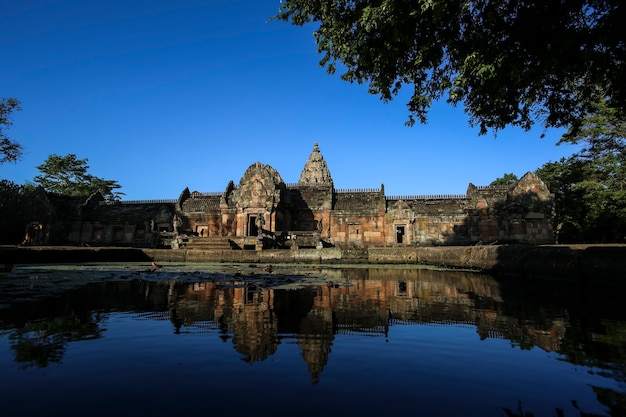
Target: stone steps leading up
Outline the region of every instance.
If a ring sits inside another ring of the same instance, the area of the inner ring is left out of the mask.
[[[230,250],[234,248],[230,239],[226,237],[194,237],[189,239],[185,246],[187,249],[208,250]]]

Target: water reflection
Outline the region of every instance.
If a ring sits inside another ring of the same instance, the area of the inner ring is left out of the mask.
[[[458,325],[474,327],[478,339],[506,339],[514,347],[521,349],[541,348],[544,352],[557,352],[565,361],[588,367],[598,373],[621,383],[626,382],[626,329],[623,309],[614,307],[620,305],[621,289],[585,288],[557,282],[501,281],[489,276],[463,272],[442,272],[422,269],[322,269],[318,272],[328,278],[324,285],[295,285],[289,288],[275,287],[241,277],[225,280],[200,280],[193,282],[170,279],[166,281],[136,279],[121,281],[91,283],[44,300],[16,304],[0,311],[0,329],[8,338],[14,358],[21,368],[42,367],[61,362],[69,343],[76,341],[102,338],[108,326],[103,318],[109,312],[132,312],[138,320],[169,321],[175,334],[214,333],[237,352],[242,360],[251,363],[265,360],[276,354],[282,341],[295,339],[314,385],[318,383],[329,360],[333,343],[339,335],[350,336],[355,343],[366,338],[390,338],[390,328],[409,325]],[[623,393],[600,387],[593,387],[599,400],[617,415],[626,409]]]

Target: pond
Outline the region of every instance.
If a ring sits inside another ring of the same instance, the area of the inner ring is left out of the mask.
[[[494,277],[478,273],[402,267],[293,265],[167,264],[159,266],[126,264],[20,265],[0,276],[0,380],[3,416],[201,416],[218,414],[284,416],[354,415],[469,416],[623,416],[626,412],[626,312],[622,305],[624,288],[604,288],[567,282]]]

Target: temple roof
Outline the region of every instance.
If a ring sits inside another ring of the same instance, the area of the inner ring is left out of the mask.
[[[333,183],[331,175],[326,163],[320,151],[317,143],[315,143],[312,152],[301,173],[298,185],[328,186],[332,187]]]

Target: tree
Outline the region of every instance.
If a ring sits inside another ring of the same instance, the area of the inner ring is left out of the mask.
[[[87,173],[89,166],[87,165],[88,159],[78,159],[75,154],[69,154],[63,157],[52,153],[43,164],[36,167],[44,174],[35,177],[34,181],[44,188],[46,191],[71,196],[76,196],[87,197],[99,191],[106,199],[111,201],[118,200],[123,193],[114,190],[122,188],[116,181],[99,178],[91,175]]]
[[[14,111],[20,111],[21,109],[19,101],[14,98],[4,98],[0,100],[0,164],[7,162],[15,162],[22,156],[22,148],[20,144],[14,141],[12,141],[5,135],[4,128],[9,128],[12,124],[11,116]]]
[[[314,33],[321,58],[320,65],[333,75],[340,65],[345,69],[341,77],[345,81],[369,84],[369,92],[379,96],[385,102],[392,100],[406,84],[414,89],[407,104],[409,114],[408,125],[413,125],[416,119],[425,124],[427,112],[433,100],[444,99],[452,105],[463,104],[472,126],[479,126],[481,134],[511,125],[529,129],[536,122],[548,127],[578,127],[582,118],[599,99],[608,98],[608,105],[622,114],[626,113],[626,93],[623,82],[626,77],[626,39],[622,25],[626,18],[626,4],[621,0],[544,0],[540,1],[522,0],[490,1],[486,0],[283,0],[275,19],[301,26],[310,23],[320,24]]]
[[[622,191],[626,189],[626,120],[614,109],[608,106],[607,101],[600,101],[593,108],[582,120],[579,129],[569,129],[557,144],[568,143],[576,144],[583,143],[583,147],[577,156],[587,161],[593,161],[597,169],[594,176],[598,180],[605,182],[608,188]]]
[[[563,158],[559,161],[546,163],[534,173],[541,178],[551,192],[555,195],[554,206],[553,228],[555,232],[555,242],[560,243],[564,242],[568,243],[583,242],[583,224],[586,217],[587,206],[577,203],[583,201],[581,189],[575,187],[583,178],[583,161],[573,158]]]
[[[507,173],[500,177],[490,183],[490,186],[504,186],[516,183],[519,180],[517,176],[513,173]]]
[[[570,128],[558,143],[583,143],[582,149],[569,158],[545,164],[535,172],[555,195],[555,229],[559,240],[569,242],[617,242],[624,243],[626,239],[626,123],[616,115],[615,109],[610,108],[603,102],[599,102],[591,113],[587,114],[582,120],[580,128],[575,132]]]

